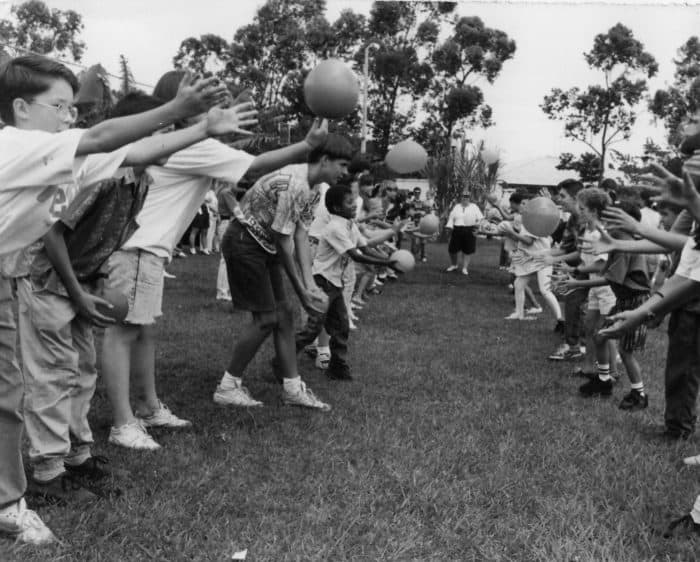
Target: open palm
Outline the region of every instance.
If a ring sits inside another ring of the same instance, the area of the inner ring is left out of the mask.
[[[254,104],[250,102],[236,104],[229,108],[214,107],[210,109],[207,115],[207,133],[212,136],[218,136],[230,134],[253,135],[251,131],[246,130],[247,127],[254,126],[258,121],[255,117],[259,111],[252,109]]]

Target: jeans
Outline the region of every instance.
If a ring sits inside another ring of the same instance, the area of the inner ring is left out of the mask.
[[[318,287],[328,295],[329,301],[328,311],[324,314],[309,313],[307,324],[296,334],[296,348],[298,352],[313,342],[324,327],[330,338],[330,346],[331,357],[328,368],[327,373],[342,376],[350,374],[347,362],[349,331],[349,319],[342,288],[335,286],[320,275],[315,275],[314,279]]]
[[[0,276],[0,507],[16,502],[23,496],[26,488],[26,481],[22,458],[22,439],[23,423],[22,406],[24,387],[21,372],[16,360],[16,342],[17,334],[13,308],[13,299],[11,281]]]
[[[588,289],[577,289],[565,296],[564,301],[565,329],[565,342],[570,346],[578,346],[584,336],[584,305],[586,302],[588,294]]]
[[[664,417],[667,430],[687,436],[694,431],[697,414],[696,404],[700,380],[700,314],[679,310],[671,312],[668,329],[669,341],[665,373],[665,391],[666,407]]]
[[[87,418],[97,381],[96,358],[92,324],[78,314],[69,299],[43,290],[34,291],[30,279],[18,279],[19,326],[25,388],[25,424],[30,443],[29,456],[33,466],[35,478],[46,481],[65,472],[64,462],[76,466],[91,457],[90,449],[93,439]]]

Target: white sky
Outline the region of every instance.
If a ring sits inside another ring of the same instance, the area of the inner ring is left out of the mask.
[[[484,132],[474,131],[474,140],[484,138],[488,145],[500,151],[504,161],[519,161],[545,155],[556,155],[563,151],[580,152],[584,146],[563,138],[561,122],[549,121],[539,107],[543,97],[553,87],[585,86],[600,79],[596,74],[590,72],[582,55],[592,47],[594,37],[619,22],[629,27],[659,63],[659,74],[650,81],[651,91],[672,81],[676,51],[692,34],[700,34],[700,7],[696,6],[525,3],[459,2],[458,15],[481,17],[487,26],[501,29],[517,42],[517,50],[513,59],[507,62],[493,86],[484,81],[480,83],[485,93],[485,99],[493,108],[496,125]],[[125,54],[137,81],[153,85],[164,71],[172,67],[172,60],[182,39],[207,33],[214,33],[230,39],[238,27],[250,23],[263,0],[45,0],[50,6],[63,9],[71,8],[82,14],[85,27],[82,36],[88,47],[82,62],[88,65],[100,62],[111,72],[117,73],[119,54]],[[663,142],[664,129],[651,125],[651,115],[642,110],[631,141],[616,147],[624,152],[637,153],[647,136]],[[327,0],[327,20],[334,21],[342,9],[349,8],[368,15],[372,4],[370,0]]]

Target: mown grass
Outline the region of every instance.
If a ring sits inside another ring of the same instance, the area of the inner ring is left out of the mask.
[[[497,270],[497,243],[482,242],[469,278],[442,272],[446,259],[444,245],[430,246],[429,262],[373,298],[351,340],[351,363],[357,380],[351,383],[327,382],[306,358],[301,360],[302,374],[314,391],[334,406],[326,415],[282,406],[277,387],[263,380],[272,351],[269,344],[248,370],[247,385],[267,406],[252,411],[218,409],[210,399],[245,315],[227,313],[213,301],[216,260],[202,256],[174,262],[169,269],[178,279],[167,282],[164,320],[159,324],[158,367],[161,397],[177,413],[194,421],[193,431],[155,433],[165,449],[156,453],[131,453],[105,444],[111,415],[102,390],[98,389],[91,415],[99,452],[133,473],[122,498],[92,505],[42,508],[39,512],[65,542],[58,548],[41,550],[0,541],[2,560],[230,560],[233,552],[247,548],[249,561],[311,560],[484,561],[628,561],[700,559],[700,541],[662,539],[660,532],[670,518],[688,511],[699,489],[698,472],[680,468],[679,459],[698,450],[697,441],[668,446],[658,439],[663,409],[662,379],[666,337],[662,330],[652,332],[643,362],[652,405],[643,413],[627,414],[615,407],[627,385],[617,385],[614,399],[583,400],[576,395],[580,380],[567,376],[570,368],[544,360],[556,343],[549,316],[532,323],[506,323],[502,319],[512,308],[505,274]]]

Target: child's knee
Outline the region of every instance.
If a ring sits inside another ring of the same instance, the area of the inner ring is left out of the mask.
[[[265,333],[271,332],[278,324],[278,319],[279,311],[268,311],[266,312],[258,313],[253,316],[253,323],[257,329]]]

